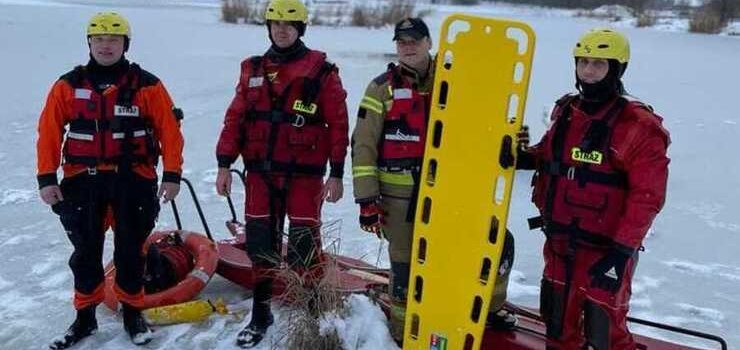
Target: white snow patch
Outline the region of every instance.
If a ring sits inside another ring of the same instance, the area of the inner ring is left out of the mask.
[[[652,26],[652,28],[657,30],[671,32],[687,32],[689,29],[689,19],[679,18],[658,18],[655,25]]]
[[[0,290],[5,289],[14,285],[14,283],[4,279],[1,275],[0,278]]]
[[[638,276],[633,280],[632,288],[633,294],[647,293],[648,290],[657,288],[663,284],[663,280],[658,278],[654,278],[649,276]]]
[[[31,190],[13,189],[7,189],[3,191],[1,196],[0,194],[0,206],[4,205],[13,204],[20,204],[30,202],[36,195],[36,191]]]
[[[37,239],[33,236],[29,234],[20,234],[22,235],[18,235],[12,236],[1,244],[0,243],[0,247],[8,245],[18,245],[25,242],[34,240]]]
[[[41,275],[46,273],[54,268],[58,265],[56,262],[52,261],[45,261],[47,262],[38,263],[33,265],[31,269],[31,272],[36,275]]]
[[[724,313],[720,311],[715,309],[699,307],[694,305],[683,303],[678,303],[677,306],[683,311],[701,319],[705,321],[713,324],[718,327],[721,327],[722,321],[724,321],[725,317]]]
[[[20,227],[21,232],[22,231],[39,230],[43,230],[56,229],[57,227],[61,227],[61,225],[58,220],[52,220],[48,221],[42,221],[36,222],[26,225]]]
[[[334,317],[328,319],[322,322],[322,332],[326,332],[330,329],[336,329],[339,336],[343,343],[345,348],[349,349],[372,350],[381,348],[386,349],[395,349],[397,348],[391,338],[387,325],[386,317],[378,305],[372,303],[367,296],[359,295],[352,295],[348,300],[349,315],[344,318]]]
[[[215,184],[216,182],[217,175],[218,171],[217,169],[210,169],[203,171],[203,175],[201,178],[201,182],[207,183],[210,184]]]
[[[697,273],[702,274],[709,274],[713,272],[712,268],[706,265],[693,263],[686,261],[674,260],[663,262],[667,265],[675,269],[685,272]]]
[[[699,7],[703,5],[709,0],[675,0],[674,3],[676,5],[683,5],[691,7]]]
[[[740,275],[731,273],[721,272],[723,273],[718,273],[718,275],[727,279],[736,281],[740,281]]]
[[[625,6],[619,5],[603,5],[591,11],[590,10],[590,14],[596,17],[612,18],[621,19],[628,19],[634,17],[631,9]]]
[[[723,229],[734,232],[740,232],[740,225],[736,224],[727,223],[723,222],[710,221],[706,223],[710,226],[710,227]]]
[[[726,208],[722,205],[716,203],[704,202],[681,204],[677,206],[677,209],[696,215],[705,222],[705,224],[712,228],[724,229],[733,232],[740,232],[740,226],[739,224],[723,222],[716,219]]]
[[[662,340],[673,343],[677,343],[700,349],[706,349],[707,344],[696,340],[696,338],[685,337],[679,338],[674,334],[665,332],[658,329],[633,323],[634,324],[630,324],[630,330],[634,333]],[[631,316],[643,319],[650,320],[664,324],[668,324],[679,327],[690,327],[693,321],[692,319],[680,316],[666,316],[659,313],[634,311],[636,312],[631,312]]]
[[[3,302],[2,309],[0,309],[0,319],[8,320],[13,319],[16,323],[26,318],[29,314],[42,308],[42,304],[37,301],[32,297],[27,294],[27,292],[16,289],[12,289],[7,292],[0,294],[0,298]]]
[[[511,270],[507,293],[507,297],[510,299],[516,299],[524,297],[533,296],[537,296],[540,292],[540,288],[539,284],[535,285],[526,284],[527,279],[525,274],[520,271],[516,270]]]
[[[155,329],[154,340],[157,344],[158,348],[165,349],[183,348],[183,342],[186,340],[188,332],[198,325],[186,324],[177,324],[169,326]],[[206,332],[211,336],[216,336],[213,334],[209,334],[212,332]]]
[[[734,21],[727,25],[727,26],[722,32],[723,35],[738,36],[740,36],[740,21]]]
[[[639,298],[632,297],[630,301],[630,307],[635,308],[642,308],[649,309],[653,305],[651,299],[647,297]]]
[[[66,271],[62,272],[58,272],[49,276],[44,277],[40,284],[40,286],[46,289],[60,287],[70,279],[70,273]]]
[[[710,275],[714,275],[733,281],[740,281],[740,268],[735,267],[722,264],[699,264],[691,262],[678,260],[665,261],[664,264],[683,272],[697,274]]]

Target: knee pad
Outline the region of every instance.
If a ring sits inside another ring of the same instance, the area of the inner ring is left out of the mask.
[[[276,238],[274,233],[268,220],[247,220],[245,227],[246,236],[245,238],[246,250],[249,257],[256,266],[261,267],[270,268],[278,266],[280,261],[276,246]]]

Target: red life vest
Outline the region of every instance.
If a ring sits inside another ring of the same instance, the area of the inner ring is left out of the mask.
[[[330,144],[327,125],[317,100],[323,78],[336,67],[326,61],[324,53],[310,50],[305,57],[281,66],[280,77],[286,79],[283,90],[279,92],[274,91],[271,81],[265,71],[265,58],[258,56],[250,58],[251,73],[248,78],[248,86],[245,92],[247,107],[242,125],[242,139],[244,143],[242,153],[247,171],[294,173],[316,175],[323,175],[326,170],[326,164],[330,154]]]
[[[402,78],[399,67],[391,64],[387,73],[393,99],[392,108],[385,114],[378,166],[390,171],[409,170],[418,170],[422,164],[425,147],[425,142],[429,110],[429,96],[421,94]]]
[[[112,93],[105,95],[96,91],[83,66],[76,67],[72,73],[64,77],[74,89],[73,117],[69,124],[63,149],[64,163],[84,164],[90,168],[102,164],[115,164],[128,166],[138,163],[156,165],[159,153],[158,143],[155,141],[148,117],[141,115],[142,111],[137,96],[140,85],[141,68],[137,65],[131,64],[128,73],[123,76]]]
[[[617,228],[625,206],[628,184],[626,173],[613,165],[611,150],[612,144],[623,141],[612,138],[615,123],[623,113],[630,113],[633,108],[644,108],[641,104],[619,97],[596,114],[591,116],[574,107],[576,96],[567,96],[559,100],[553,115],[553,124],[542,139],[543,150],[542,159],[534,179],[534,191],[533,200],[541,213],[546,234],[571,233],[581,240],[600,245],[611,245],[611,239]]]

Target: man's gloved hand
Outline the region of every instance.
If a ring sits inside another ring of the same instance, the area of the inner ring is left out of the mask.
[[[588,272],[591,277],[591,286],[597,288],[603,289],[612,292],[616,292],[622,284],[627,261],[629,260],[632,255],[618,249],[613,249],[606,255],[595,263],[588,271]]]
[[[377,202],[368,202],[360,204],[360,213],[359,220],[361,229],[367,232],[376,234],[381,239],[382,231],[381,223],[382,221],[382,210]]]

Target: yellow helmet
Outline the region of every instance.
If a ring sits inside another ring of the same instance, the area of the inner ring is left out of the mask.
[[[265,17],[265,21],[289,21],[307,23],[308,21],[308,11],[305,5],[299,0],[271,0],[266,8]]]
[[[595,28],[584,34],[579,40],[573,50],[573,54],[576,58],[581,57],[607,59],[613,59],[622,64],[628,63],[630,56],[630,51],[629,42],[625,36],[613,30],[604,28]]]
[[[120,35],[124,36],[130,40],[131,38],[131,32],[129,23],[124,17],[114,12],[100,12],[92,17],[89,22],[87,28],[87,36],[96,35]]]

